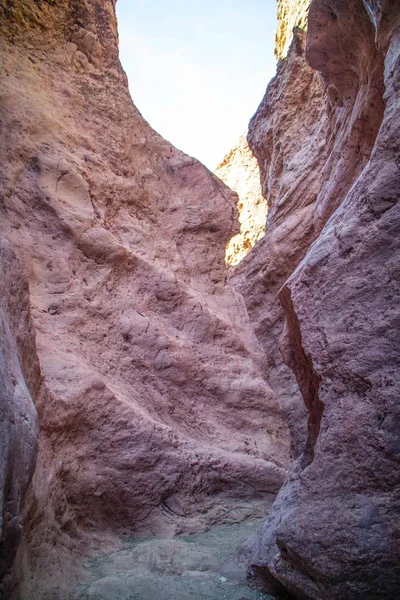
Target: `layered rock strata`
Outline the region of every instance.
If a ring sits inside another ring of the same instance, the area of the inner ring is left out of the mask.
[[[264,234],[267,211],[267,204],[261,193],[260,175],[257,162],[249,148],[244,134],[239,140],[236,146],[227,154],[214,172],[224,183],[238,194],[239,200],[237,206],[239,214],[240,232],[230,239],[226,247],[226,264],[231,265],[236,265],[248,254],[255,244]]]
[[[281,353],[294,373],[308,411],[308,438],[301,457],[297,460],[261,530],[242,548],[242,559],[250,565],[250,573],[266,591],[285,589],[301,600],[355,600],[361,598],[381,600],[397,596],[400,582],[399,525],[397,517],[400,507],[399,451],[398,366],[400,357],[398,307],[400,297],[399,274],[400,121],[398,107],[400,83],[400,12],[396,2],[351,2],[314,0],[310,7],[306,54],[309,65],[321,73],[326,91],[318,104],[326,108],[319,137],[312,131],[303,138],[302,155],[313,161],[312,144],[321,144],[312,196],[301,196],[310,217],[309,240],[301,262],[280,289],[279,295],[285,314],[285,328],[280,341]],[[269,156],[282,137],[271,136],[264,146],[264,163],[262,157],[264,133],[279,119],[280,107],[260,119],[260,112],[253,122],[249,140],[255,140],[266,174],[273,164]],[[281,189],[293,178],[293,161],[286,160],[282,143],[278,155],[282,158],[280,172]],[[276,212],[270,209],[271,238],[280,211],[287,209],[287,197],[280,192],[275,197]],[[264,264],[270,265],[269,236],[266,230]],[[272,190],[274,179],[266,175],[265,190]],[[258,250],[258,269],[264,259]]]
[[[116,536],[201,530],[216,522],[232,522],[265,512],[282,483],[289,460],[289,435],[281,408],[266,379],[268,368],[263,351],[254,335],[242,297],[226,283],[225,244],[237,230],[236,195],[197,161],[177,151],[151,129],[131,102],[124,73],[118,61],[117,27],[112,0],[48,2],[19,1],[0,4],[1,54],[1,183],[0,228],[22,263],[29,279],[30,303],[45,393],[36,398],[41,430],[37,467],[27,500],[23,541],[15,568],[18,598],[70,598],[74,588],[72,569],[92,547],[115,542]]]

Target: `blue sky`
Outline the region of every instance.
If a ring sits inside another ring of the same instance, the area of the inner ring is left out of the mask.
[[[276,22],[276,0],[196,0],[117,0],[117,12],[119,27],[121,60],[128,76],[133,101],[153,128],[176,146],[205,163],[210,169],[214,169],[247,128],[247,124],[261,100],[268,82],[275,72],[275,62],[273,53]]]

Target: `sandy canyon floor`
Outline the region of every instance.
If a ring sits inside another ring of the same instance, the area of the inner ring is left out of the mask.
[[[123,541],[119,550],[91,560],[86,565],[86,582],[76,600],[273,600],[273,596],[264,594],[227,574],[226,564],[231,558],[239,544],[259,527],[262,519],[250,519],[240,524],[217,526],[204,533],[189,535],[179,535],[169,539],[149,538],[143,540],[130,538]]]

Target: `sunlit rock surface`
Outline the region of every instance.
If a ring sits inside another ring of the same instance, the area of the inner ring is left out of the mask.
[[[288,590],[294,597],[304,600],[384,600],[397,597],[400,583],[400,502],[399,383],[398,368],[400,357],[398,308],[400,296],[399,199],[400,118],[398,109],[400,82],[400,11],[396,2],[313,1],[310,8],[306,55],[309,64],[321,74],[326,92],[308,105],[320,107],[320,130],[303,131],[301,155],[297,155],[297,187],[302,185],[298,160],[303,156],[303,175],[307,177],[307,164],[316,166],[314,186],[299,196],[297,202],[304,202],[304,216],[297,226],[304,248],[303,259],[278,292],[285,314],[285,328],[280,340],[281,353],[295,375],[309,414],[307,441],[261,530],[243,546],[239,558],[249,569],[248,574],[266,591]],[[283,138],[264,134],[272,129],[269,123],[278,121],[281,105],[271,106],[269,113],[255,115],[249,138],[266,174],[264,190],[271,190],[271,148],[280,142],[277,155],[282,157],[279,179],[281,189],[293,179],[293,161],[285,160]],[[276,211],[270,209],[270,229],[266,230],[264,254],[249,255],[248,274],[256,264],[266,281],[271,270],[270,245],[274,237],[280,210],[288,210],[287,195],[275,195]],[[281,222],[290,237],[292,216],[287,214]],[[292,242],[280,251],[289,255],[295,247]],[[287,83],[281,79],[281,98],[288,91]],[[304,234],[304,222],[309,219],[308,243]],[[266,95],[271,102],[277,79]],[[313,144],[322,147],[313,159]],[[246,300],[250,307],[255,287]]]
[[[217,523],[229,523],[264,514],[282,484],[289,461],[289,433],[280,405],[267,381],[268,368],[263,351],[253,332],[242,297],[226,283],[225,244],[238,230],[235,194],[197,161],[181,153],[153,131],[133,105],[118,58],[117,29],[113,1],[49,2],[19,1],[0,7],[1,53],[1,234],[9,240],[29,279],[30,303],[45,393],[36,399],[41,431],[37,467],[27,499],[22,542],[15,567],[16,598],[70,598],[81,575],[79,564],[90,550],[114,544],[116,537],[198,531]]]
[[[282,59],[286,58],[288,51],[292,41],[294,27],[305,31],[307,27],[308,9],[310,5],[310,0],[278,0],[278,16],[275,43],[275,56],[278,61]]]
[[[237,192],[239,198],[237,208],[239,213],[240,233],[234,236],[228,243],[226,247],[226,262],[230,265],[238,264],[264,234],[267,211],[267,204],[261,193],[260,174],[257,162],[249,148],[245,134],[239,138],[238,144],[225,157],[215,171],[216,175],[229,187]]]

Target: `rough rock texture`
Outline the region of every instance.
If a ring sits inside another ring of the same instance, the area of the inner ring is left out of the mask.
[[[327,86],[327,101],[334,116],[334,144],[321,176],[314,213],[314,230],[319,236],[279,293],[287,320],[280,351],[295,374],[309,413],[308,439],[303,455],[297,460],[261,530],[242,548],[242,559],[250,565],[252,574],[265,590],[276,590],[281,585],[297,598],[305,600],[385,600],[398,597],[400,582],[400,546],[399,393],[400,389],[398,373],[400,357],[398,304],[400,297],[399,272],[400,125],[399,110],[400,70],[400,10],[397,2],[373,2],[330,0],[314,0],[310,7],[307,54],[311,66],[319,70]],[[384,99],[386,106],[379,132],[375,138]],[[281,176],[284,181],[289,167],[286,162]],[[322,222],[336,209],[322,230]],[[367,161],[372,142],[374,147]]]
[[[36,412],[32,400],[39,392],[41,380],[35,350],[35,341],[29,312],[28,295],[28,282],[8,240],[0,238],[0,413],[1,417],[0,424],[0,598],[8,597],[11,587],[11,568],[21,536],[22,524],[21,516],[24,497],[33,472],[36,456],[38,432]]]
[[[224,262],[225,244],[236,231],[236,196],[196,160],[177,151],[150,128],[131,102],[119,60],[113,0],[0,0],[1,66],[0,212],[2,289],[0,307],[4,364],[1,402],[11,410],[2,420],[1,487],[5,490],[1,541],[2,595],[9,594],[11,565],[20,533],[21,506],[35,458],[36,423],[31,397],[35,399],[41,427],[37,467],[26,500],[23,536],[14,566],[14,599],[70,599],[85,581],[84,557],[116,549],[116,537],[198,531],[220,522],[233,523],[264,512],[284,479],[289,456],[289,433],[276,395],[284,407],[297,459],[261,530],[243,546],[241,558],[259,584],[272,593],[284,589],[304,600],[385,600],[398,596],[400,577],[398,398],[399,331],[399,168],[400,10],[395,0],[312,0],[307,39],[304,30],[307,3],[279,3],[282,26],[278,35],[278,56],[283,57],[292,25],[297,25],[289,51],[250,125],[248,142],[259,163],[263,193],[269,208],[266,234],[236,269],[230,287]],[[36,331],[37,360],[29,306]],[[25,277],[17,257],[29,278],[29,304]]]
[[[239,140],[237,145],[227,154],[214,173],[229,187],[238,193],[239,200],[237,206],[239,214],[240,232],[229,241],[226,248],[226,262],[230,265],[238,264],[249,252],[254,245],[264,234],[267,211],[267,204],[261,193],[260,174],[257,162],[249,148],[245,134]]]
[[[275,42],[275,56],[278,61],[286,57],[293,38],[293,29],[297,28],[305,31],[307,27],[308,9],[310,4],[310,0],[278,0],[277,28]]]
[[[337,39],[345,39],[347,18],[352,30],[356,29],[359,35],[345,44],[336,42],[336,46],[331,48],[332,74],[322,73],[326,81],[305,61],[305,33],[296,28],[287,59],[279,62],[276,76],[269,85],[266,94],[250,124],[248,136],[249,144],[259,163],[263,193],[268,203],[268,235],[258,242],[253,251],[238,267],[234,276],[234,284],[243,294],[258,337],[267,353],[270,367],[272,387],[276,390],[285,409],[291,430],[295,454],[302,452],[306,431],[304,405],[292,372],[284,365],[278,349],[283,326],[283,310],[278,298],[278,290],[300,262],[330,216],[342,201],[369,158],[381,122],[384,107],[382,57],[375,47],[373,26],[365,14],[360,14],[349,5],[347,14],[331,20]],[[309,59],[315,68],[328,63],[319,41],[321,26],[317,20],[308,34],[308,49]]]
[[[112,0],[40,2],[23,0],[0,3],[1,56],[1,183],[0,228],[23,263],[29,279],[31,307],[45,387],[37,402],[41,431],[38,464],[28,498],[23,541],[16,568],[17,598],[70,598],[74,584],[73,576],[67,572],[87,548],[121,535],[200,530],[218,522],[237,522],[251,515],[262,515],[283,482],[289,458],[289,435],[280,405],[268,384],[266,359],[251,327],[242,297],[226,284],[225,244],[237,230],[236,196],[197,161],[177,151],[152,130],[132,104],[118,59],[115,10]]]
[[[267,235],[258,242],[251,253],[237,266],[233,276],[233,283],[243,294],[258,337],[268,356],[271,385],[279,391],[279,398],[285,410],[292,435],[292,444],[295,454],[301,453],[306,435],[306,410],[292,371],[284,364],[278,346],[283,327],[283,311],[278,299],[278,291],[285,280],[293,271],[304,255],[315,234],[313,219],[316,195],[320,180],[318,174],[322,169],[326,155],[325,151],[324,134],[327,130],[327,117],[324,104],[324,87],[317,73],[308,66],[304,58],[305,44],[305,34],[297,30],[287,59],[279,62],[275,79],[270,82],[265,96],[256,114],[251,121],[248,135],[249,143],[259,163],[263,193],[268,203]]]

